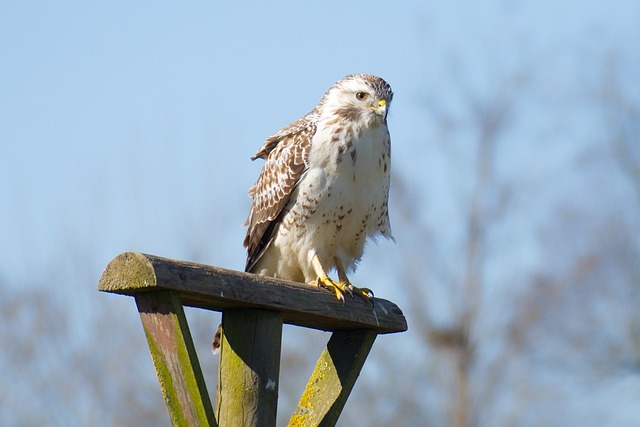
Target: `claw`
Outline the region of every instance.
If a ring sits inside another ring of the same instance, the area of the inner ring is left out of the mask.
[[[367,302],[373,303],[374,294],[369,288],[359,288],[354,286],[348,282],[337,282],[326,276],[323,277],[319,277],[311,283],[316,286],[325,288],[333,292],[338,300],[345,302],[345,295],[349,296],[353,299],[354,295],[363,299]]]
[[[352,285],[348,279],[344,268],[340,259],[336,257],[334,259],[339,278],[339,281],[335,281],[329,278],[317,255],[312,256],[312,262],[318,276],[316,280],[310,283],[317,286],[326,288],[333,292],[338,300],[345,302],[345,295],[349,295],[353,300],[354,294],[368,302],[371,302],[373,307],[374,301],[374,293],[368,288],[359,288]]]
[[[370,302],[373,306],[374,302],[374,293],[368,288],[358,288],[354,286],[351,286],[353,290],[353,293],[357,295],[361,298],[365,300],[366,302]]]
[[[352,295],[350,290],[346,288],[340,283],[334,281],[327,276],[322,277],[318,277],[315,282],[315,285],[319,287],[323,287],[330,290],[335,294],[336,298],[344,303],[345,301],[344,294],[348,292],[351,296]]]
[[[374,294],[372,290],[368,288],[359,288],[352,286],[351,286],[354,293],[368,301],[373,299],[374,298]]]

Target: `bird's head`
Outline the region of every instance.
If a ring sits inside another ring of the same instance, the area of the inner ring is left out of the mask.
[[[331,114],[337,114],[347,120],[352,120],[356,121],[363,120],[370,126],[385,122],[393,95],[390,85],[380,77],[367,74],[353,74],[345,77],[337,82],[326,92],[320,105],[322,111]]]

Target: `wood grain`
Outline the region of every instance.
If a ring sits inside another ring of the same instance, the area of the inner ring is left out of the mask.
[[[331,292],[314,286],[205,265],[131,252],[120,254],[110,262],[103,273],[97,288],[102,291],[135,296],[148,291],[169,290],[175,292],[184,305],[219,311],[242,308],[253,308],[280,312],[285,323],[317,329],[331,331],[357,329],[368,329],[379,334],[401,332],[407,329],[406,319],[398,306],[387,300],[376,298],[373,306],[358,298],[347,299],[345,303],[339,302]],[[358,285],[375,288],[366,284]]]
[[[220,360],[218,373],[216,415],[220,426],[265,427],[275,427],[276,423],[282,328],[282,318],[279,313],[263,310],[245,309],[223,311],[223,332],[220,351]]]
[[[169,291],[136,294],[136,302],[158,378],[173,426],[216,426],[213,410],[182,306],[176,295]]]

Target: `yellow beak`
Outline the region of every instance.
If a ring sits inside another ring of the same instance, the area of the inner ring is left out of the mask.
[[[377,106],[368,106],[366,105],[361,107],[364,108],[369,109],[380,115],[386,115],[386,110],[387,100],[383,99],[382,99],[378,102]]]

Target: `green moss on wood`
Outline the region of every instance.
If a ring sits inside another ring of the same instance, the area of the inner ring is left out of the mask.
[[[282,326],[282,316],[269,310],[248,310],[230,310],[223,313],[223,333],[218,378],[217,412],[219,425],[266,427],[276,425],[277,395],[279,375]]]
[[[213,414],[213,409],[206,390],[206,385],[195,353],[195,349],[191,349],[194,353],[190,355],[187,347],[184,343],[191,343],[192,339],[189,332],[181,327],[181,323],[179,317],[175,316],[174,320],[179,331],[182,331],[182,342],[177,342],[178,358],[183,373],[193,371],[193,375],[185,375],[185,384],[189,396],[192,402],[202,401],[198,404],[195,403],[196,415],[200,425],[209,425],[209,419],[206,412],[205,407],[209,405],[211,414]],[[188,328],[185,318],[183,327]],[[203,401],[200,399],[207,399],[207,401]],[[188,333],[188,337],[184,336]]]
[[[173,426],[215,425],[212,408],[195,350],[181,303],[176,295],[169,291],[138,294],[136,298],[153,361]]]
[[[231,347],[227,340],[227,336],[223,334],[223,341],[222,345],[225,346],[224,363],[221,359],[220,363],[224,365],[224,378],[225,386],[224,390],[226,394],[224,398],[226,404],[225,410],[229,413],[242,415],[243,411],[243,404],[245,400],[245,390],[244,383],[237,381],[228,381],[228,379],[242,377],[245,369],[245,363],[242,359]],[[222,358],[222,348],[221,350],[221,356]]]
[[[145,330],[154,366],[158,377],[162,392],[163,397],[169,409],[169,413],[171,420],[173,426],[187,426],[188,424],[183,415],[183,411],[173,383],[173,380],[165,359],[161,351],[158,349],[152,336]]]
[[[154,268],[149,261],[143,254],[132,252],[128,252],[119,255],[110,262],[105,269],[98,284],[98,290],[108,292],[127,294],[132,294],[141,289],[156,287],[156,277]]]

